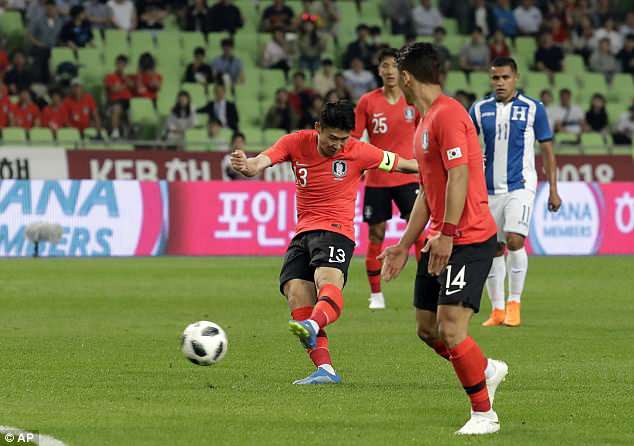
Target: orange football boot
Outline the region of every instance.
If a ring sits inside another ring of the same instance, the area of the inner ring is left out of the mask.
[[[504,323],[506,314],[505,315],[505,310],[497,309],[493,309],[489,319],[482,323],[482,326],[498,326],[503,324]]]
[[[521,322],[520,313],[520,302],[512,301],[508,301],[506,307],[506,316],[503,322],[505,326],[514,327],[520,326]]]

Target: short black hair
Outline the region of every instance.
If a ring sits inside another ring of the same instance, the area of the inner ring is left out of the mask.
[[[370,31],[370,27],[366,24],[365,23],[361,23],[356,27],[356,31],[357,33],[360,31],[364,30],[368,32]]]
[[[392,48],[384,48],[379,51],[378,58],[378,62],[380,65],[383,61],[383,60],[387,58],[392,57],[396,60],[398,59],[398,52],[396,49]]]
[[[332,128],[347,131],[352,131],[355,127],[355,121],[354,106],[350,101],[344,100],[340,100],[335,103],[326,103],[322,109],[319,120],[320,126],[323,128]]]
[[[116,63],[122,62],[127,64],[129,60],[127,56],[123,54],[119,54],[116,58]]]
[[[228,46],[233,48],[234,46],[234,42],[232,38],[225,38],[221,40],[220,45],[221,47],[225,47]]]
[[[333,64],[333,60],[329,58],[324,58],[321,63],[323,67],[325,65],[332,66]]]
[[[302,71],[297,71],[293,74],[292,78],[300,77],[304,80],[306,80],[306,74]]]
[[[559,92],[559,95],[565,94],[572,95],[572,93],[570,89],[566,88],[561,88]]]
[[[441,58],[438,52],[432,44],[424,42],[415,42],[402,47],[399,52],[397,61],[399,71],[408,71],[417,81],[428,84],[436,84],[440,85],[440,77],[442,70],[442,65]]]
[[[444,35],[448,34],[445,28],[441,26],[437,26],[433,31],[434,34],[438,33],[442,33]]]
[[[70,8],[69,14],[72,19],[74,19],[84,12],[84,7],[80,5],[76,5]]]
[[[233,133],[231,139],[231,143],[234,143],[237,138],[241,138],[246,141],[246,137],[245,134],[239,131],[237,131]]]
[[[205,56],[206,52],[205,48],[199,46],[195,48],[193,53],[195,57],[196,56],[200,55]]]
[[[493,67],[510,67],[511,69],[514,73],[518,73],[518,67],[516,62],[513,58],[509,57],[495,57],[491,63],[492,68]]]

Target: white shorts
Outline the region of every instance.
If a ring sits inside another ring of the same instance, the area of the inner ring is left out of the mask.
[[[489,195],[489,207],[498,228],[498,241],[506,241],[506,233],[516,233],[525,237],[528,235],[531,216],[534,204],[535,195],[532,191],[525,189],[519,189],[509,193],[494,195]]]

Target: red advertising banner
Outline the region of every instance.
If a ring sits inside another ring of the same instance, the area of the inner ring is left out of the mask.
[[[627,155],[557,155],[558,175],[558,180],[564,182],[572,181],[595,182],[602,183],[634,181],[634,157]],[[536,156],[535,164],[538,174],[539,181],[546,181],[547,179],[544,172],[542,155]]]

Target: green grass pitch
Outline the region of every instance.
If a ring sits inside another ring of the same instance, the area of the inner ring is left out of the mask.
[[[434,355],[415,336],[411,298],[414,268],[413,261],[397,281],[385,287],[390,309],[378,313],[367,310],[368,290],[361,259],[354,260],[342,317],[329,331],[334,364],[344,379],[343,385],[299,387],[289,383],[308,374],[312,366],[296,339],[287,332],[288,311],[276,287],[280,258],[172,258],[63,260],[2,260],[0,306],[0,424],[50,435],[70,445],[323,445],[423,445],[466,444],[507,445],[634,445],[634,290],[632,257],[575,258],[531,258],[523,310],[524,325],[516,329],[479,327],[489,310],[488,298],[483,300],[483,311],[473,319],[472,334],[489,356],[509,362],[509,379],[498,390],[495,407],[501,419],[501,433],[485,438],[455,438],[453,432],[468,419],[469,404],[450,365]],[[197,367],[184,359],[179,350],[179,335],[188,323],[206,318],[226,328],[230,350],[222,363],[209,367]]]

